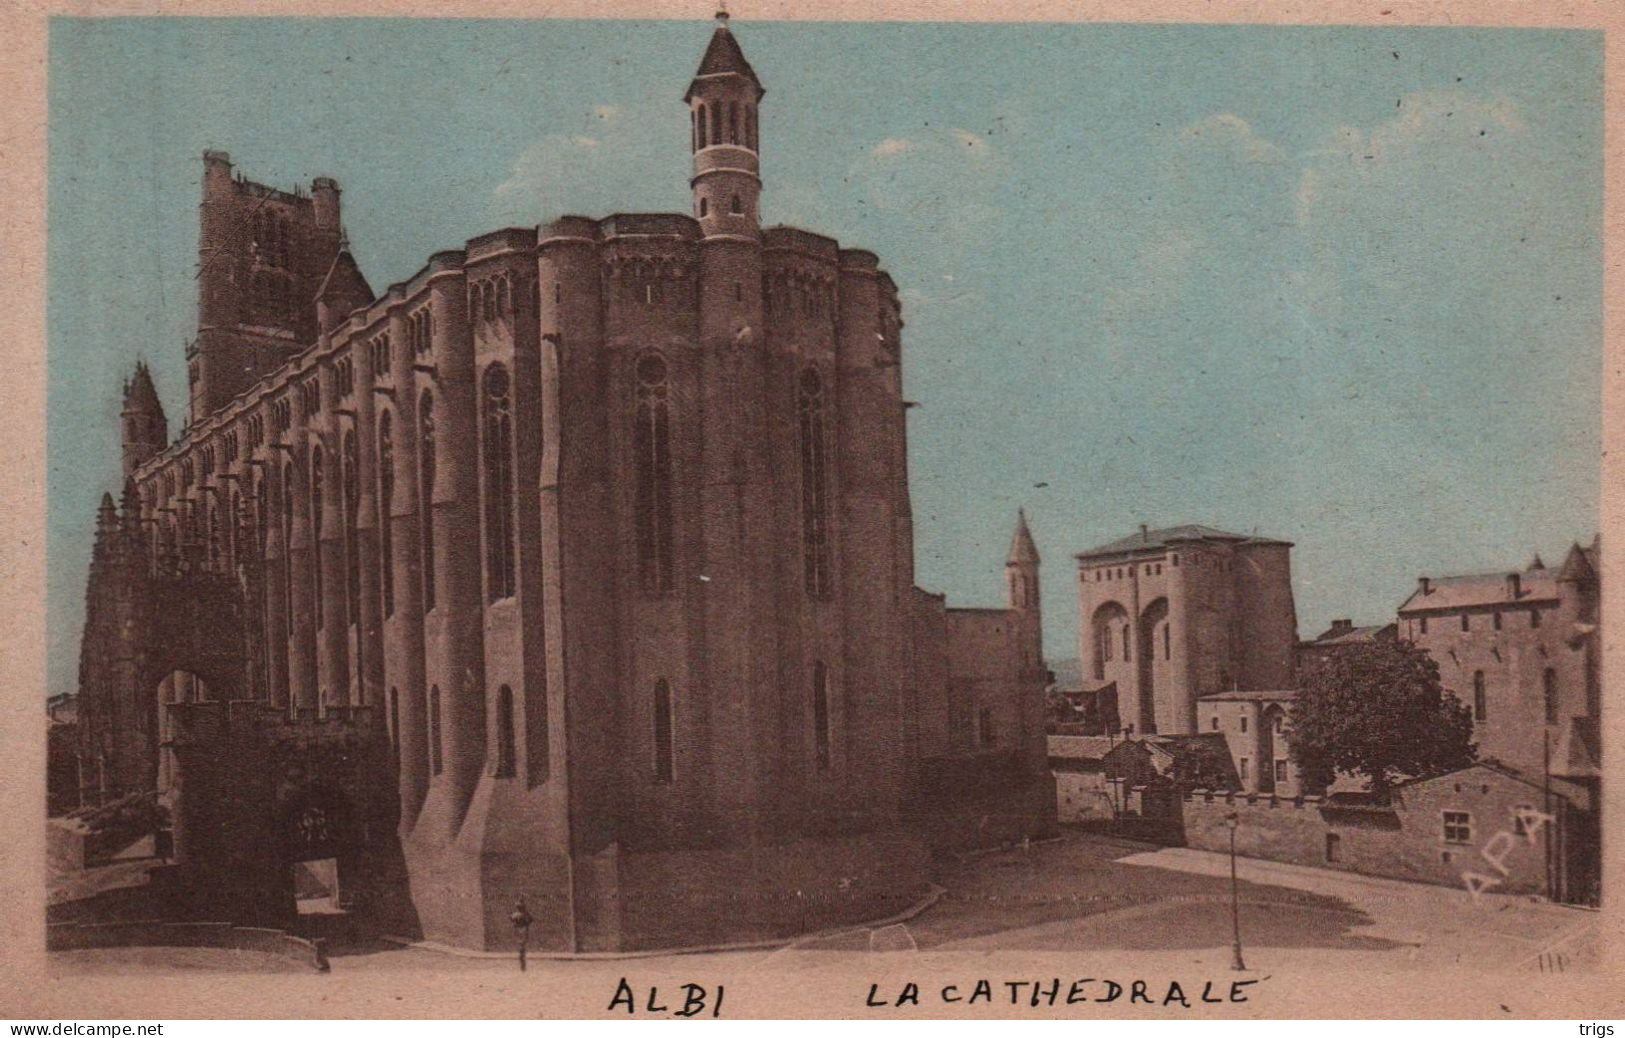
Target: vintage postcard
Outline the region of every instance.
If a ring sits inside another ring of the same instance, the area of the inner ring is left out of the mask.
[[[743,3],[617,7],[18,7],[17,133],[6,228],[20,278],[8,458],[7,596],[22,651],[7,664],[9,967],[0,1014],[18,1020],[294,1017],[1186,1019],[1370,1017],[1604,1020],[1621,1016],[1618,725],[1616,478],[1606,476],[1610,263],[1610,77],[1620,29],[1593,5],[1128,5],[862,4],[811,10]]]

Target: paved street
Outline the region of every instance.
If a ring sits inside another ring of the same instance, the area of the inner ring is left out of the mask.
[[[1169,965],[1227,965],[1231,938],[1229,863],[1224,855],[1073,832],[1058,840],[1014,850],[973,855],[938,868],[937,881],[944,890],[935,904],[904,924],[805,939],[785,948],[626,960],[641,967],[671,968],[707,960],[721,966],[757,963],[787,966],[825,958],[828,951],[947,953],[952,952],[1110,952]],[[1537,972],[1542,951],[1561,952],[1567,968],[1582,967],[1595,953],[1596,913],[1506,895],[1485,895],[1477,902],[1464,890],[1401,882],[1327,870],[1244,859],[1238,864],[1241,930],[1249,967],[1311,966],[1393,969],[1449,967]],[[378,942],[332,951],[334,972],[419,969],[457,972],[512,969],[511,958],[463,956]],[[57,958],[56,969],[75,973],[128,967],[128,953],[85,953]],[[546,968],[554,973],[572,966],[553,960]]]

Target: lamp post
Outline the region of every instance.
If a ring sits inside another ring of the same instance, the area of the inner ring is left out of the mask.
[[[527,909],[526,901],[522,895],[518,900],[510,918],[518,940],[518,953],[519,967],[522,973],[526,968],[526,958],[528,942],[528,930],[533,920]]]
[[[1233,953],[1232,970],[1241,971],[1246,969],[1243,961],[1239,925],[1239,897],[1236,868],[1236,854],[1235,849],[1236,833],[1239,823],[1239,814],[1232,812],[1226,816],[1225,820],[1230,833],[1230,867],[1232,906]]]

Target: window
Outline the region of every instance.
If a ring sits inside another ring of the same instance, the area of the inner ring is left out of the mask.
[[[1241,780],[1246,781],[1249,777],[1249,758],[1245,757],[1238,758],[1238,775]]]
[[[1539,628],[1541,624],[1541,611],[1537,608],[1531,608],[1529,616],[1529,626],[1532,628]]]
[[[1340,861],[1340,835],[1328,832],[1325,836],[1325,860],[1329,863],[1334,863]]]
[[[494,777],[503,778],[512,777],[515,772],[516,746],[513,694],[509,685],[502,685],[498,691],[496,709],[496,754],[493,773]]]
[[[1443,821],[1443,838],[1446,843],[1459,844],[1466,844],[1471,842],[1471,816],[1468,812],[1444,811],[1442,815]]]
[[[828,671],[824,663],[816,662],[813,669],[813,712],[815,751],[815,761],[818,772],[827,771],[831,763],[831,746],[830,713],[828,689]]]
[[[483,461],[485,492],[485,519],[487,598],[492,602],[513,596],[516,590],[515,561],[513,446],[510,382],[506,367],[494,362],[486,370],[484,377]]]
[[[1171,660],[1171,634],[1170,632],[1171,624],[1164,624],[1162,628],[1164,656],[1165,660]]]
[[[1424,616],[1419,618],[1419,633],[1425,635],[1428,633],[1428,618]]]
[[[324,625],[324,615],[323,602],[324,594],[320,544],[323,519],[323,455],[320,445],[313,445],[310,454],[310,551],[313,576],[314,601],[313,610],[315,626],[319,631]]]
[[[633,442],[636,482],[635,520],[639,570],[642,588],[646,593],[661,594],[671,591],[674,585],[673,560],[672,469],[670,442],[668,369],[665,360],[657,354],[647,353],[638,358],[635,365],[636,387],[636,406]]]
[[[1461,616],[1460,620],[1461,624],[1461,629],[1464,633],[1470,630],[1470,615],[1464,612]]]
[[[418,439],[419,493],[418,513],[422,546],[422,572],[423,608],[426,613],[436,607],[436,565],[433,514],[436,468],[436,436],[432,393],[427,389],[421,394],[418,413],[419,432]]]
[[[1502,629],[1502,613],[1498,610],[1492,613],[1492,626],[1494,630],[1498,631]]]
[[[730,214],[735,215],[743,215],[743,209],[741,199],[738,194],[731,195],[730,206]]]
[[[1170,557],[1171,566],[1178,567],[1180,564],[1180,559],[1179,555],[1175,554]]]
[[[722,113],[721,107],[717,105],[711,105],[709,113],[710,117],[709,122],[708,143],[714,145],[722,143],[721,121]]]
[[[1473,677],[1473,713],[1475,721],[1481,722],[1487,719],[1487,701],[1485,677],[1483,671],[1475,671]]]
[[[699,200],[699,216],[703,218],[708,215],[708,201],[706,197],[702,195]]]
[[[798,396],[798,413],[800,434],[804,584],[806,593],[815,597],[826,597],[831,591],[831,569],[828,530],[827,469],[827,450],[822,381],[817,369],[809,368],[801,374]]]
[[[394,474],[392,415],[389,410],[380,412],[378,434],[378,497],[379,579],[383,615],[387,618],[392,616],[394,611],[394,599],[392,526]]]
[[[392,686],[388,692],[388,716],[387,720],[393,754],[398,758],[400,749],[399,710],[399,700],[397,687]]]
[[[654,778],[657,783],[670,783],[674,779],[674,732],[672,698],[669,684],[664,678],[655,682],[653,711],[654,761]]]
[[[1246,733],[1248,730],[1248,720],[1247,716],[1243,715],[1239,719],[1239,729],[1242,733]]]
[[[1288,778],[1288,762],[1283,759],[1274,761],[1274,780],[1278,783],[1286,782]]]
[[[1542,682],[1545,724],[1557,724],[1559,720],[1559,705],[1556,669],[1548,668],[1543,671]]]
[[[1220,727],[1220,718],[1216,715],[1211,718],[1211,730],[1218,731]]]
[[[696,131],[696,149],[702,149],[708,146],[709,138],[706,106],[702,104],[696,107]]]
[[[1284,714],[1278,712],[1274,718],[1273,727],[1275,734],[1279,735],[1284,733]]]
[[[1114,658],[1114,649],[1115,641],[1109,628],[1102,628],[1101,632],[1102,638],[1102,658],[1106,661],[1112,661]]]
[[[347,623],[360,623],[360,558],[357,527],[359,506],[360,484],[357,440],[353,430],[346,432],[343,439],[343,471],[342,475],[344,500],[343,516],[344,524],[343,535],[345,554],[347,605]]]
[[[280,490],[282,502],[282,543],[284,590],[284,607],[291,614],[294,608],[293,587],[292,537],[294,522],[295,469],[291,460],[283,467],[283,477]],[[288,638],[292,638],[292,624],[288,623]]]
[[[994,745],[996,736],[993,720],[992,708],[984,707],[979,710],[979,725],[980,741],[983,746],[989,746]]]
[[[441,774],[443,767],[442,732],[441,721],[441,694],[437,685],[432,687],[429,698],[429,748],[431,772],[436,775]]]
[[[1126,661],[1130,659],[1130,629],[1127,624],[1122,628],[1121,635],[1122,658]]]

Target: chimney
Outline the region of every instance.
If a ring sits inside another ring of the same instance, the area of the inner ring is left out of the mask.
[[[1140,528],[1141,537],[1143,543],[1149,543],[1149,536],[1148,525],[1141,523]]]
[[[1418,579],[1419,593],[1425,596],[1431,594],[1431,578],[1424,576]]]
[[[1507,573],[1506,582],[1507,597],[1511,600],[1515,601],[1521,596],[1521,576],[1518,572]]]

